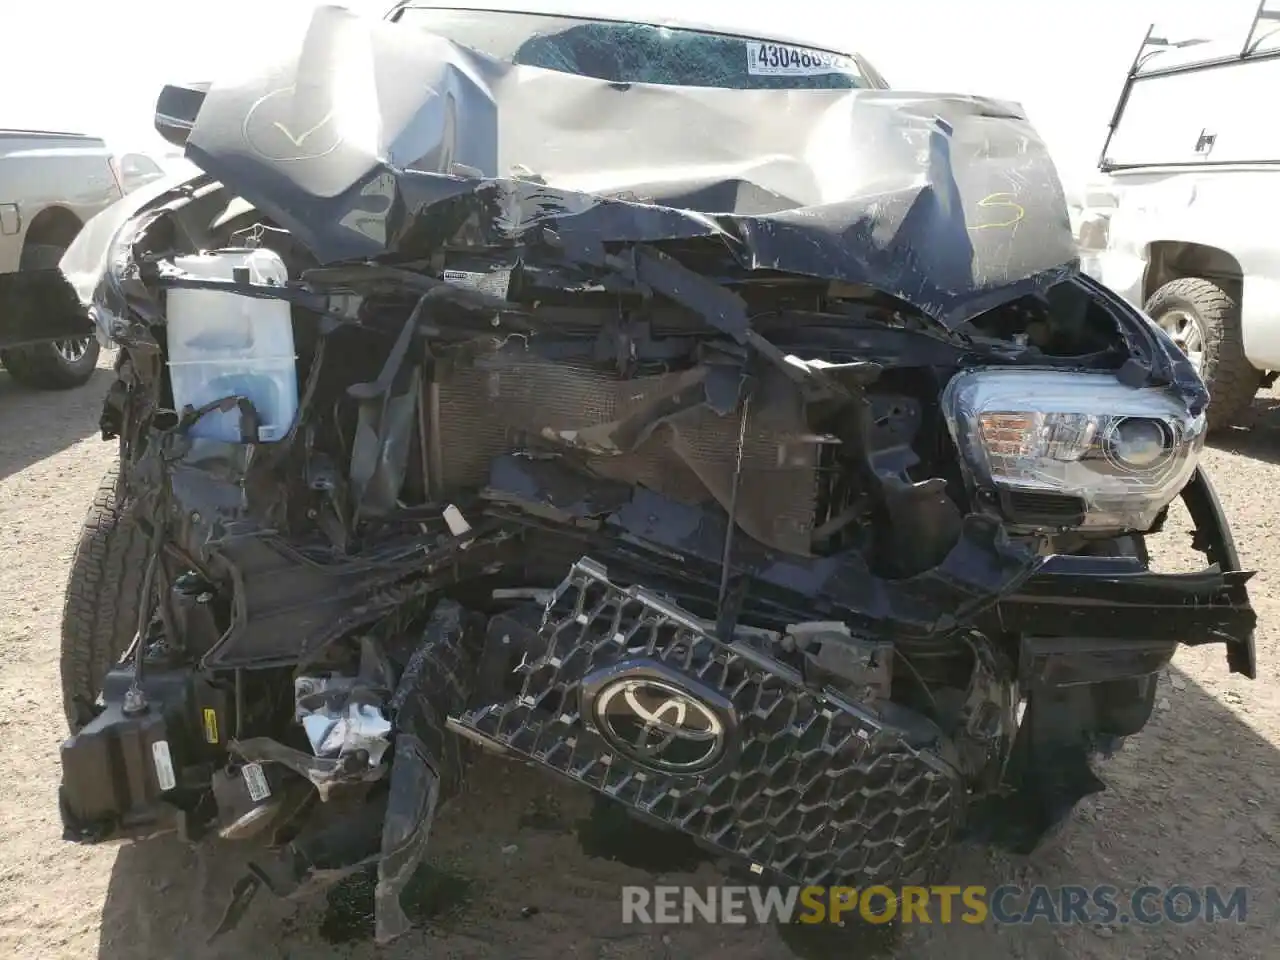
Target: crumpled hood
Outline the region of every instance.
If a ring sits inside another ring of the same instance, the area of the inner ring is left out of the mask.
[[[443,245],[510,246],[542,238],[548,228],[566,250],[616,242],[711,238],[724,242],[745,269],[776,270],[866,285],[902,298],[946,325],[956,325],[999,303],[1043,289],[1076,269],[1076,253],[1061,185],[1044,145],[1018,107],[979,98],[880,91],[747,91],[612,83],[494,61],[421,30],[324,6],[315,13],[300,52],[246,80],[211,85],[186,147],[188,157],[296,235],[323,263],[355,258],[419,257]],[[443,156],[468,168],[466,178],[422,172]]]

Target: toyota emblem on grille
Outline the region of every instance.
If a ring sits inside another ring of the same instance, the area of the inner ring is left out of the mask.
[[[716,711],[679,686],[651,677],[630,677],[616,680],[600,689],[593,702],[594,721],[599,734],[618,752],[654,770],[676,774],[696,773],[715,765],[725,750],[725,727]]]

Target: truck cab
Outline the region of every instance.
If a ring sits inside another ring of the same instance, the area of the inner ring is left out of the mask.
[[[1280,128],[1270,120],[1265,105],[1280,86],[1280,2],[1265,0],[1233,39],[1177,39],[1149,29],[1123,85],[1099,161],[1099,177],[1088,187],[1076,230],[1085,270],[1143,310],[1172,336],[1198,369],[1210,390],[1209,420],[1215,429],[1230,425],[1244,413],[1260,386],[1271,383],[1280,369],[1280,245],[1273,226],[1280,214]]]

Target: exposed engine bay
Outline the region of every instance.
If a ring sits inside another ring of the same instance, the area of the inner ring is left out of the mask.
[[[1160,330],[1077,270],[1060,187],[1042,144],[1015,108],[985,101],[850,90],[751,92],[630,86],[496,63],[439,39],[321,9],[294,70],[207,91],[186,146],[200,174],[151,188],[84,234],[62,266],[72,283],[88,278],[96,323],[123,350],[101,426],[121,447],[121,520],[140,544],[135,636],[82,703],[63,751],[62,813],[70,837],[88,841],[143,835],[173,821],[186,836],[265,839],[268,848],[235,894],[226,927],[261,886],[287,897],[338,870],[378,863],[378,939],[405,932],[398,895],[426,853],[434,810],[459,789],[471,744],[533,761],[755,870],[800,883],[864,886],[919,877],[966,833],[1027,847],[1100,785],[1089,758],[1146,724],[1159,671],[1180,643],[1225,643],[1230,669],[1253,676],[1253,614],[1229,532],[1199,459],[1207,394],[1192,368]],[[801,164],[790,195],[750,156],[719,182],[678,176],[712,157],[673,155],[622,192],[584,193],[540,172],[532,132],[513,133],[525,170],[518,176],[412,170],[394,156],[439,98],[367,86],[384,138],[373,146],[340,129],[316,157],[273,157],[255,137],[255,111],[304,75],[350,84],[356,67],[331,59],[358,42],[430,91],[483,85],[500,120],[532,88],[578,106],[606,97],[633,131],[653,126],[681,101],[695,117],[754,115],[769,97],[786,99],[789,125],[849,123],[851,143],[905,143],[852,148],[843,193]],[[1143,542],[1181,495],[1209,564],[1195,574],[1150,573]]]

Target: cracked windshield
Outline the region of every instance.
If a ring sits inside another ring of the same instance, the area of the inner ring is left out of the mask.
[[[617,82],[748,89],[849,89],[871,85],[857,62],[847,54],[752,38],[635,23],[597,21],[525,14],[497,15],[491,12],[410,8],[402,12],[402,22],[417,25],[493,57],[516,63]]]

